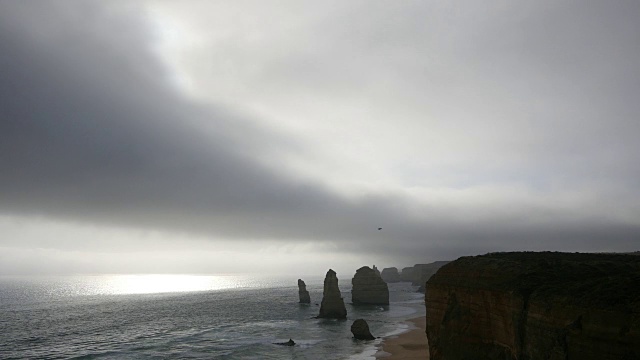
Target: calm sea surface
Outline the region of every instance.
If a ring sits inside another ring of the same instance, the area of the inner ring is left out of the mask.
[[[424,314],[423,297],[408,283],[390,284],[391,305],[387,308],[376,306],[356,308],[350,305],[350,278],[340,278],[340,287],[348,310],[348,321],[313,319],[318,314],[322,293],[322,278],[304,278],[312,300],[311,306],[298,304],[297,278],[265,278],[244,276],[136,275],[95,276],[33,277],[0,277],[0,359],[83,359],[150,359],[173,358],[208,359],[366,359],[372,357],[381,341],[353,341],[350,326],[356,318],[366,318],[374,336],[383,337],[399,333],[406,328],[404,320]],[[290,338],[298,344],[293,347],[277,346],[273,342],[284,342]]]

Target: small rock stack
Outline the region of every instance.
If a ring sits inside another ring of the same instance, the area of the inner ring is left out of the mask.
[[[298,279],[299,295],[299,302],[302,303],[309,304],[310,302],[310,297],[309,293],[306,289],[306,285],[304,281],[300,279]]]
[[[351,331],[355,338],[359,340],[374,340],[375,338],[370,332],[367,322],[363,319],[358,319],[354,321],[351,327]]]

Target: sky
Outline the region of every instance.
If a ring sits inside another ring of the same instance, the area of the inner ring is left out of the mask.
[[[348,280],[359,266],[398,267],[496,251],[637,251],[640,245],[640,44],[640,2],[634,0],[448,1],[67,1],[0,0],[0,275],[27,274],[177,273],[323,274],[331,267]]]

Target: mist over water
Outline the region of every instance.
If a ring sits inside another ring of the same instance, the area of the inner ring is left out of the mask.
[[[374,336],[391,335],[406,327],[403,320],[425,314],[421,295],[407,283],[390,284],[391,305],[387,308],[372,306],[357,309],[350,305],[350,285],[345,280],[340,286],[348,309],[348,321],[315,319],[322,296],[322,277],[305,279],[312,301],[311,305],[298,304],[297,285],[292,279],[260,278],[232,275],[216,276],[152,275],[107,275],[101,276],[33,277],[0,277],[0,359],[32,358],[102,358],[106,359],[175,357],[186,358],[277,359],[286,358],[370,358],[380,340],[362,342],[353,340],[349,325],[357,318],[366,318]],[[272,343],[294,339],[296,347],[281,347]]]

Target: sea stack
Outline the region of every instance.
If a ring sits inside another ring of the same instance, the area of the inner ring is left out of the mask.
[[[351,331],[355,338],[359,340],[374,340],[375,338],[370,332],[367,322],[363,319],[358,319],[354,321],[351,327]]]
[[[325,318],[346,319],[347,313],[338,285],[338,280],[335,272],[331,268],[327,273],[324,282],[323,298],[321,303],[320,312],[317,318]]]
[[[367,304],[384,305],[389,305],[389,292],[387,284],[376,271],[366,266],[364,266],[357,270],[352,280],[352,301],[354,305],[363,305]]]
[[[413,272],[414,268],[412,267],[406,267],[402,269],[400,273],[400,281],[403,282],[412,282],[413,280]]]
[[[299,295],[299,302],[302,303],[306,304],[310,304],[310,297],[309,293],[306,289],[306,285],[304,281],[300,279],[298,279]]]
[[[389,268],[384,268],[381,273],[381,276],[384,281],[388,283],[397,282],[401,281],[400,280],[400,275],[397,268],[393,267]]]

